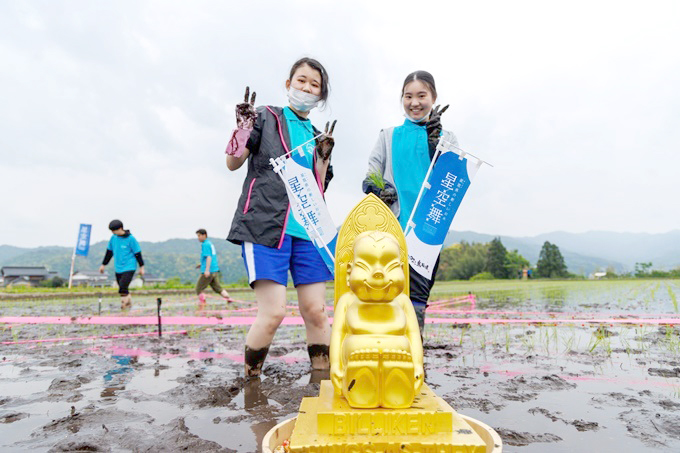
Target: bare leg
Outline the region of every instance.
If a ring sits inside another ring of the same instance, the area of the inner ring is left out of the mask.
[[[298,301],[301,315],[305,322],[308,349],[313,369],[329,369],[329,355],[328,357],[331,331],[325,305],[325,298],[326,286],[324,281],[317,283],[301,285],[297,285]]]
[[[227,303],[231,303],[232,301],[232,299],[227,291],[223,289],[220,294],[222,297],[226,299]]]
[[[258,308],[256,319],[248,332],[246,339],[246,362],[245,366],[246,376],[258,376],[270,345],[277,329],[285,316],[286,287],[271,280],[257,280],[254,286]]]

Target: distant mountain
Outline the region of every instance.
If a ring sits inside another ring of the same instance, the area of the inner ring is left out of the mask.
[[[543,243],[547,240],[559,247],[570,272],[583,275],[612,266],[618,271],[632,271],[636,262],[652,262],[655,269],[671,269],[680,267],[680,229],[662,234],[651,234],[615,233],[598,231],[583,233],[554,232],[531,237],[500,236],[505,247],[510,250],[516,249],[535,266]],[[199,276],[195,266],[199,261],[200,246],[196,239],[172,239],[161,242],[141,242],[147,272],[158,276],[167,278],[179,276],[182,281],[194,282]],[[0,266],[14,265],[45,266],[50,270],[57,271],[62,278],[68,276],[73,248],[52,246],[32,248],[23,248],[0,244]],[[240,247],[219,238],[211,238],[217,250],[224,283],[232,283],[246,278]],[[105,252],[106,242],[102,241],[90,246],[89,257],[76,257],[76,270],[93,271],[98,269]],[[467,231],[449,231],[444,246],[464,240],[468,242],[487,243],[497,236]],[[108,265],[108,272],[113,274],[112,265]]]
[[[1,263],[14,257],[25,253],[31,249],[17,247],[6,245],[0,245],[0,263]]]
[[[599,231],[594,231],[583,233],[556,232],[539,235],[532,238],[519,238],[536,243],[542,243],[547,240],[572,252],[591,256],[604,257],[610,260],[623,263],[629,270],[633,270],[636,262],[652,262],[657,269],[672,269],[680,266],[680,230],[674,230],[669,232],[660,234],[636,233],[618,233]]]
[[[620,272],[634,271],[635,262],[652,262],[655,269],[672,269],[680,266],[680,229],[662,234],[597,232],[577,233],[556,232],[543,234],[532,237],[521,237],[499,236],[507,249],[516,249],[535,266],[543,243],[548,241],[558,246],[570,271],[577,274],[587,275],[597,270],[605,269],[610,265]],[[449,231],[445,242],[446,246],[460,241],[488,243],[496,236],[467,231]]]

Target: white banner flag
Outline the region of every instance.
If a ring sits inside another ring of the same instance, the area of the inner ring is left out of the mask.
[[[291,158],[281,157],[269,159],[274,171],[283,179],[291,206],[292,213],[299,224],[303,226],[310,238],[314,243],[331,273],[334,273],[334,256],[337,237],[337,230],[333,222],[316,180],[311,170],[301,165]]]

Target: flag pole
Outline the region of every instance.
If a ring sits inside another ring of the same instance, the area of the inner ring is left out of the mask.
[[[71,264],[69,276],[69,281],[68,288],[71,289],[72,285],[72,279],[74,270],[74,266],[76,254],[76,248],[74,247]]]

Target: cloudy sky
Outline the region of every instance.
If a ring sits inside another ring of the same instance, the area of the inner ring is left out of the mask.
[[[285,105],[285,83],[291,64],[302,55],[321,60],[329,72],[332,90],[328,109],[310,115],[317,127],[338,118],[333,163],[336,175],[326,197],[337,225],[362,197],[360,188],[369,154],[381,128],[401,124],[403,118],[399,97],[404,76],[420,68],[435,75],[440,103],[452,105],[443,118],[444,127],[456,133],[462,148],[494,164],[480,170],[454,221],[453,228],[493,234],[525,236],[554,231],[665,232],[679,227],[680,111],[680,3],[674,1],[436,2],[304,1],[127,1],[0,1],[0,244],[25,246],[74,244],[79,223],[93,223],[93,241],[108,238],[108,220],[121,218],[140,240],[157,241],[178,237],[190,238],[200,226],[216,237],[226,237],[246,170],[227,171],[223,151],[235,123],[234,106],[241,101],[246,84],[257,91],[258,104]]]

